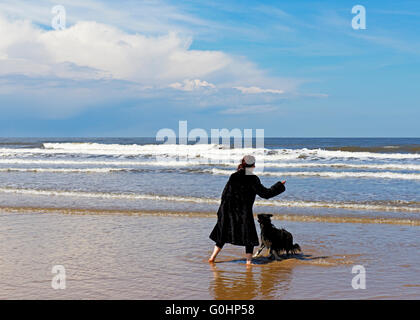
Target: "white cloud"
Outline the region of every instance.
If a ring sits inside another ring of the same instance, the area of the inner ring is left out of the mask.
[[[36,77],[43,76],[52,76],[71,79],[109,79],[129,81],[156,88],[170,87],[187,91],[202,87],[235,88],[243,93],[260,93],[281,94],[295,89],[299,82],[292,80],[269,77],[254,64],[243,57],[235,57],[218,50],[190,50],[192,39],[173,32],[158,36],[128,33],[110,25],[89,21],[78,22],[64,30],[45,30],[37,27],[27,20],[9,20],[0,15],[0,75],[17,74]],[[266,86],[273,87],[282,87],[282,89],[261,89]]]
[[[75,78],[75,67],[68,73],[58,65],[69,64],[84,68],[83,77],[87,76],[86,72],[87,68],[92,70],[91,77],[93,79],[109,77],[113,79],[132,81],[148,85],[165,86],[179,79],[200,78],[224,68],[231,62],[231,57],[219,51],[188,50],[192,39],[180,37],[177,33],[172,33],[162,36],[147,36],[139,34],[129,34],[111,26],[94,22],[80,22],[64,30],[56,31],[52,30],[48,31],[37,28],[27,21],[9,21],[0,17],[0,55],[1,75],[13,73],[28,75],[56,75],[62,77]]]
[[[263,89],[255,86],[249,87],[243,87],[239,86],[234,88],[240,91],[245,94],[254,94],[265,93],[282,94],[286,91],[282,90],[276,89]]]
[[[182,82],[183,83],[178,82],[170,84],[169,87],[180,90],[185,91],[191,91],[202,88],[211,88],[213,89],[217,87],[213,84],[206,81],[204,81],[197,79],[191,80],[187,79]]]
[[[299,80],[270,77],[267,73],[245,57],[232,55],[216,50],[191,50],[192,37],[174,32],[156,35],[129,32],[108,24],[91,21],[76,21],[64,30],[46,30],[37,26],[30,20],[6,18],[0,14],[0,81],[6,81],[0,90],[3,95],[12,94],[23,107],[28,101],[32,101],[31,110],[45,110],[44,114],[64,117],[94,106],[102,105],[106,101],[118,101],[124,99],[128,101],[138,101],[141,106],[163,105],[168,108],[225,108],[226,114],[257,113],[272,110],[265,107],[257,109],[248,107],[235,110],[234,106],[248,104],[274,104],[288,97],[280,93],[293,93],[300,84]],[[65,100],[57,109],[52,102],[58,99]],[[240,93],[259,93],[251,96]],[[202,94],[206,94],[206,99],[202,99]],[[2,108],[7,108],[5,103]]]

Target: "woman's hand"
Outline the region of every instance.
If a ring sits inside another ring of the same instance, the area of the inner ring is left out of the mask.
[[[280,182],[284,185],[285,183],[286,185],[286,181],[285,181]]]

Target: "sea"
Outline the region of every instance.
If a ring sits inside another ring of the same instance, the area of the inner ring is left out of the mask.
[[[420,152],[420,138],[265,138],[263,146],[255,140],[241,143],[234,142],[171,144],[151,138],[0,138],[0,299],[309,299],[420,299]],[[255,173],[266,187],[286,179],[286,191],[273,199],[256,199],[254,213],[273,213],[273,225],[289,230],[302,249],[301,253],[291,256],[282,255],[279,261],[271,260],[264,251],[261,258],[253,259],[253,266],[246,266],[243,247],[226,244],[213,265],[208,263],[214,244],[208,237],[216,222],[221,194],[230,174],[234,173],[242,157],[249,153],[256,157]],[[57,270],[61,270],[62,287],[54,286]]]
[[[367,221],[414,224],[419,224],[420,214],[420,138],[265,138],[264,148],[233,148],[231,144],[173,144],[157,143],[155,138],[1,138],[0,143],[0,206],[68,209],[117,210],[159,212],[164,211],[207,214],[216,212],[224,185],[245,154],[254,154],[257,160],[255,173],[259,176],[263,184],[268,187],[281,180],[286,180],[286,192],[280,196],[270,200],[256,199],[255,212],[267,212],[295,219],[348,219],[363,218]]]

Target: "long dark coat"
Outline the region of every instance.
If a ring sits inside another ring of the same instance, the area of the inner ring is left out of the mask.
[[[249,175],[245,174],[245,170],[241,169],[231,175],[223,191],[220,206],[217,214],[218,220],[216,225],[210,235],[210,239],[220,244],[229,243],[236,245],[247,246],[258,246],[259,242],[254,220],[252,208],[257,194],[262,198],[269,199],[285,191],[285,186],[280,182],[274,184],[271,188],[267,188],[262,185],[259,178],[254,174]]]

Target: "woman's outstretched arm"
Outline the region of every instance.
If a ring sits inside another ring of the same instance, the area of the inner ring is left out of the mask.
[[[269,188],[264,187],[261,183],[259,178],[257,177],[255,185],[255,190],[256,194],[265,199],[268,199],[278,195],[283,192],[285,191],[285,181],[281,182],[280,181],[275,184]]]

